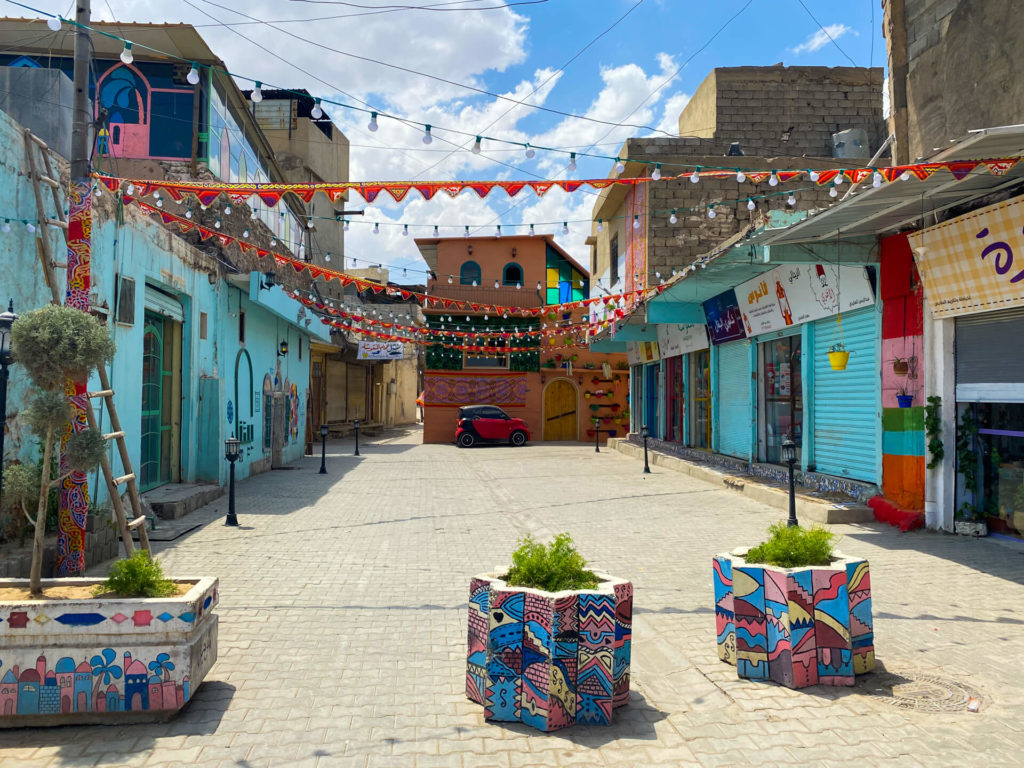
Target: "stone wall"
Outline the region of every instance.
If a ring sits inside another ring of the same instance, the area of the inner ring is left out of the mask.
[[[85,544],[85,564],[87,568],[117,557],[120,552],[120,541],[119,534],[108,513],[90,514],[87,520],[87,528]],[[0,551],[0,577],[9,578],[29,578],[31,563],[31,530],[29,531],[23,546],[14,541],[7,542]],[[55,538],[51,537],[44,549],[42,573],[47,579],[53,575],[56,549]]]
[[[896,158],[899,163],[912,162],[948,145],[950,140],[963,137],[968,130],[1024,123],[1024,80],[1020,76],[1019,52],[1024,44],[1024,18],[1017,0],[883,0],[890,73],[891,129],[896,136]]]

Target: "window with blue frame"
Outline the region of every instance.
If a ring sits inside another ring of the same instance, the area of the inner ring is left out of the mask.
[[[477,262],[471,260],[462,264],[460,271],[460,284],[465,285],[479,285],[481,278],[481,268]]]
[[[523,272],[521,266],[515,262],[509,262],[503,269],[503,277],[502,281],[504,285],[521,285],[523,281]]]

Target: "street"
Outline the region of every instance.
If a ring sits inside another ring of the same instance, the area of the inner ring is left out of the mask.
[[[166,724],[0,731],[0,764],[7,766],[167,765],[464,768],[572,765],[752,766],[757,765],[1019,766],[1024,743],[1024,679],[1011,660],[1024,656],[1024,550],[1011,544],[922,531],[906,534],[881,524],[835,526],[841,552],[871,559],[877,669],[851,689],[814,687],[800,691],[737,679],[735,670],[716,658],[711,556],[759,541],[770,522],[785,515],[741,496],[657,467],[644,476],[641,461],[580,444],[532,444],[523,448],[423,445],[417,429],[362,440],[358,459],[349,440],[328,443],[327,475],[318,475],[319,454],[238,485],[238,530],[222,526],[226,498],[191,515],[205,527],[172,542],[154,544],[171,576],[217,575],[221,582],[219,660],[184,712]],[[546,735],[520,725],[484,722],[482,709],[465,699],[466,607],[470,577],[506,561],[519,536],[545,537],[569,531],[590,565],[635,583],[632,697],[608,728],[576,727]],[[980,712],[967,712],[967,697],[980,699]]]

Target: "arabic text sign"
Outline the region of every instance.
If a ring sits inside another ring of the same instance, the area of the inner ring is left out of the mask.
[[[731,289],[703,302],[703,306],[709,334],[712,342],[717,345],[730,341],[741,339],[746,335],[740,310],[738,305],[735,291]]]
[[[362,360],[388,360],[403,359],[404,353],[402,342],[387,342],[359,341],[358,348],[357,359]]]
[[[661,324],[657,326],[659,350],[663,358],[671,357],[708,348],[709,344],[706,328],[703,324]]]
[[[915,253],[928,302],[935,317],[950,317],[991,310],[1024,306],[1024,198],[1019,197],[1010,201],[989,206],[910,235],[908,239]]]
[[[792,264],[779,266],[736,287],[735,292],[747,335],[756,335],[819,319],[873,304],[875,300],[865,268],[861,266],[838,266],[829,264]]]
[[[661,357],[658,342],[627,342],[627,358],[630,365],[635,365],[659,361]]]

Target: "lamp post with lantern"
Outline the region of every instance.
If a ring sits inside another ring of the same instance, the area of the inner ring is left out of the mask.
[[[650,473],[648,457],[648,440],[649,432],[648,427],[645,423],[641,429],[644,446],[644,466],[643,473]]]
[[[236,514],[235,505],[235,462],[240,458],[240,440],[233,435],[225,441],[225,459],[229,461],[230,465],[229,482],[229,492],[228,511],[225,523],[226,526],[238,526],[239,524]]]
[[[797,449],[796,445],[790,436],[787,436],[781,444],[782,459],[788,466],[789,494],[789,516],[787,522],[787,526],[797,526],[798,524],[796,513],[795,500],[795,490],[794,467],[797,457]]]
[[[13,361],[11,346],[11,331],[13,324],[17,317],[13,310],[13,299],[10,299],[8,310],[0,314],[0,499],[2,499],[2,478],[7,409],[7,398],[9,375],[9,366]]]
[[[320,435],[322,439],[322,455],[321,466],[319,470],[319,474],[327,474],[326,465],[326,441],[329,432],[329,428],[327,424],[321,424],[320,429]]]

